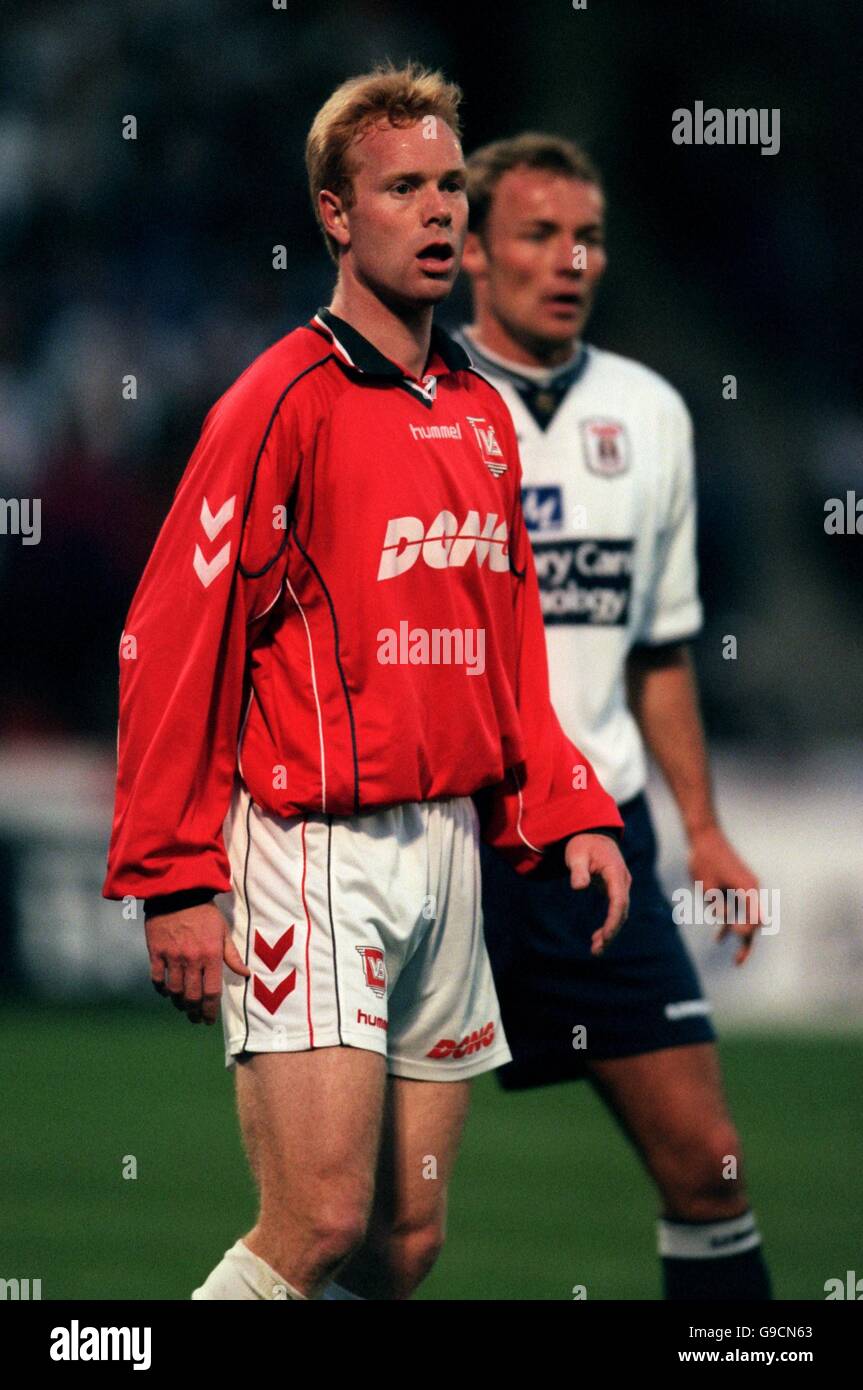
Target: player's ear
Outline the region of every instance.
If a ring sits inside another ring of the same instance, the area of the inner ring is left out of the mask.
[[[478,233],[469,231],[466,236],[462,259],[462,268],[469,275],[473,277],[479,277],[487,274],[488,260],[484,245]]]
[[[348,211],[344,206],[341,197],[325,189],[320,191],[318,200],[321,219],[327,233],[335,239],[340,246],[347,247],[350,242],[350,237],[348,225]]]

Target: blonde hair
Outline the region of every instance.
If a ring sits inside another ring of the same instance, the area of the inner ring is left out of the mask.
[[[349,79],[335,90],[315,116],[306,141],[306,164],[311,198],[316,218],[324,236],[330,256],[338,264],[338,243],[325,230],[319,207],[319,193],[325,189],[341,197],[346,208],[353,204],[352,176],[348,163],[348,153],[354,140],[383,117],[396,127],[411,125],[428,115],[441,119],[460,137],[459,108],[463,95],[458,86],[448,82],[440,71],[432,71],[412,61],[402,68],[386,63],[377,65],[372,72]]]
[[[511,169],[518,167],[545,170],[602,187],[600,173],[583,148],[574,142],[556,135],[533,132],[526,132],[517,136],[492,142],[474,151],[466,161],[469,208],[469,229],[482,235],[491,209],[495,189],[502,176]]]

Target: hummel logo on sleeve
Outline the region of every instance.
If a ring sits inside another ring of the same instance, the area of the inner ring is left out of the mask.
[[[193,568],[204,588],[208,587],[228,564],[230,557],[230,542],[228,542],[207,562],[200,547],[196,544],[193,562]],[[235,494],[224,502],[215,515],[211,511],[207,498],[203,499],[200,517],[200,521],[208,539],[212,542],[234,516],[236,498]]]

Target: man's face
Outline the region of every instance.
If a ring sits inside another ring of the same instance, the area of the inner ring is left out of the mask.
[[[438,118],[428,117],[409,127],[396,128],[384,120],[358,139],[348,154],[355,200],[344,213],[344,225],[349,235],[349,254],[352,273],[386,302],[401,306],[435,305],[449,294],[459,270],[467,223],[464,162],[459,141],[448,125]]]
[[[607,259],[604,243],[604,197],[596,184],[547,171],[523,166],[506,171],[495,188],[483,238],[471,233],[465,253],[465,268],[475,277],[485,305],[514,339],[532,350],[562,345],[582,335]]]

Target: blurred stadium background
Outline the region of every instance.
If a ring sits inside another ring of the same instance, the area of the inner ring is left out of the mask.
[[[662,371],[688,399],[698,432],[701,585],[709,619],[696,651],[724,821],[767,887],[781,891],[781,925],[739,972],[705,926],[684,929],[715,1001],[729,1088],[780,1297],[823,1298],[824,1280],[862,1268],[863,708],[863,539],[824,533],[824,501],[863,487],[856,276],[862,208],[848,160],[862,48],[851,5],[739,0],[711,3],[539,0],[516,6],[291,1],[286,11],[265,0],[36,0],[0,20],[0,494],[41,500],[41,543],[0,534],[3,659],[0,669],[0,1028],[4,1054],[0,1277],[42,1278],[44,1298],[182,1298],[251,1217],[253,1203],[217,1030],[193,1030],[150,994],[141,921],[99,898],[112,802],[118,642],[128,603],[207,409],[256,354],[328,301],[333,277],[309,209],[301,156],[308,123],[334,84],[385,56],[439,65],[465,89],[465,148],[526,128],[553,129],[585,141],[604,173],[610,200],[610,270],[588,338]],[[490,1078],[480,1083],[453,1194],[450,1244],[423,1298],[566,1298],[582,1282],[592,1298],[657,1298],[652,1194],[635,1161],[586,1086],[504,1098]],[[780,108],[781,151],[672,145],[671,111],[693,104]],[[685,856],[673,809],[658,787],[655,802],[668,887],[686,884]],[[468,310],[463,287],[440,316],[452,328]],[[138,1181],[121,1179],[123,1155],[137,1157]],[[723,400],[722,377],[737,375],[738,400]],[[737,660],[722,659],[724,635],[738,637]],[[137,400],[123,400],[122,377],[137,377]],[[127,114],[138,120],[137,140],[120,138]],[[287,269],[272,269],[275,245],[288,247]]]

